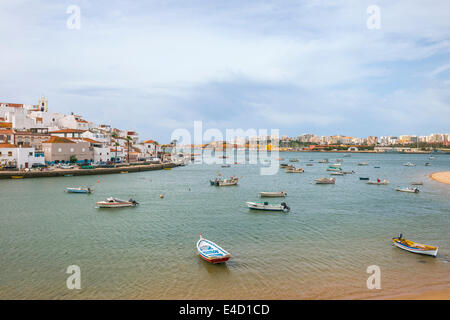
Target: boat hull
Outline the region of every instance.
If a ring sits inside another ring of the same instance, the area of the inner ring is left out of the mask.
[[[199,256],[204,260],[210,263],[215,264],[223,263],[227,262],[230,258],[231,254],[226,251],[222,248],[213,242],[206,239],[200,238],[196,245]]]
[[[260,196],[263,197],[286,197],[287,194],[284,192],[260,192]]]
[[[436,257],[436,256],[438,252],[438,248],[437,248],[433,250],[427,250],[423,249],[415,248],[405,245],[394,239],[393,244],[397,247],[404,250],[414,253],[418,254],[427,255],[431,256]]]

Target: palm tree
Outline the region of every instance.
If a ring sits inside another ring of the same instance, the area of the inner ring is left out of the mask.
[[[114,166],[116,166],[117,160],[117,148],[119,145],[119,143],[117,142],[114,143],[115,149],[115,155],[114,162]]]
[[[129,165],[130,162],[129,158],[130,156],[130,141],[132,141],[132,138],[129,136],[126,137],[127,143],[127,150],[128,148],[127,157],[127,161]]]

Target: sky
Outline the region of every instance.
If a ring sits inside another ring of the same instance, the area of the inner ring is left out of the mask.
[[[278,129],[281,135],[295,136],[305,133],[324,135],[340,134],[360,137],[408,134],[450,133],[450,1],[390,0],[279,1],[259,0],[155,0],[151,1],[121,0],[0,0],[0,102],[35,104],[43,94],[48,98],[50,111],[62,113],[74,112],[96,123],[106,123],[118,128],[138,131],[142,138],[168,142],[173,131],[180,128],[192,130],[194,121],[203,121],[203,128],[232,129]],[[67,10],[73,4],[80,8],[80,29],[67,28],[67,22],[71,15]],[[368,28],[367,21],[375,16],[368,8],[374,4],[379,8],[379,28]]]

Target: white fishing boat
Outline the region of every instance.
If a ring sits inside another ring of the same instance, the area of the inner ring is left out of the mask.
[[[229,260],[231,256],[231,254],[213,242],[202,237],[202,234],[200,234],[200,238],[196,245],[199,256],[206,261],[215,264],[219,263],[223,263]]]
[[[345,174],[342,172],[330,172],[330,175],[338,176],[342,176]]]
[[[397,188],[394,190],[402,192],[415,193],[419,193],[420,190],[416,187],[412,188],[407,187],[405,188]]]
[[[297,158],[293,158],[289,159],[289,162],[299,162],[299,159]]]
[[[321,160],[317,161],[320,163],[328,163],[328,159],[323,159]]]
[[[358,166],[367,166],[368,164],[368,162],[358,162]]]
[[[238,184],[238,182],[239,178],[235,177],[231,177],[228,179],[223,179],[217,178],[213,180],[210,180],[210,184],[214,186],[234,186]]]
[[[71,193],[77,193],[88,194],[93,193],[93,189],[92,189],[89,187],[75,187],[77,188],[68,187],[67,189],[66,187],[66,192]]]
[[[127,200],[129,201],[119,199],[117,198],[111,197],[104,200],[106,201],[101,201],[97,202],[97,206],[100,208],[114,208],[133,207],[139,204],[135,200],[131,199]]]
[[[372,185],[385,185],[389,184],[389,181],[385,179],[382,181],[378,179],[377,181],[368,181],[365,183]]]
[[[287,195],[288,194],[284,191],[280,191],[282,192],[261,192],[259,193],[260,197],[286,197]]]
[[[410,162],[405,163],[402,165],[407,166],[412,167],[417,165]]]
[[[73,165],[65,164],[61,164],[60,166],[59,164],[59,168],[64,169],[74,169],[74,166]]]
[[[429,159],[430,160],[434,160],[436,158],[434,156],[430,156]]]
[[[232,166],[230,164],[226,164],[221,166],[223,168],[228,168]]]
[[[249,209],[255,210],[270,211],[276,211],[289,212],[290,208],[283,202],[280,204],[272,204],[268,202],[246,202],[247,205]]]
[[[336,163],[331,166],[333,167],[340,167],[343,165],[340,163]]]
[[[289,167],[288,166],[285,170],[286,173],[302,173],[305,171],[301,168]]]
[[[439,247],[435,246],[433,246],[417,243],[403,238],[402,234],[401,234],[397,237],[393,238],[393,244],[397,247],[407,251],[419,254],[428,255],[435,257],[437,256],[438,251]]]
[[[353,171],[342,171],[343,174],[353,174],[356,172],[352,170]]]
[[[315,184],[335,184],[335,178],[330,178],[322,177],[324,178],[315,179]]]

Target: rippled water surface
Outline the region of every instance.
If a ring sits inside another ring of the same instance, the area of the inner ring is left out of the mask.
[[[306,173],[290,174],[281,171],[271,176],[260,175],[260,165],[238,164],[225,169],[218,165],[195,164],[170,170],[111,175],[14,180],[0,180],[0,299],[71,299],[148,298],[152,299],[307,298],[368,298],[401,294],[450,283],[450,187],[430,180],[428,176],[431,172],[450,170],[450,155],[437,155],[435,160],[428,160],[428,155],[377,154],[356,154],[344,159],[343,170],[356,170],[354,175],[336,176],[336,185],[313,185],[313,179],[329,175],[326,164],[318,164],[317,160],[328,157],[331,164],[343,154],[303,153],[283,153],[284,159],[298,157]],[[248,211],[245,201],[257,201],[259,191],[285,191],[289,194],[284,200],[292,209],[290,213],[269,213]],[[210,265],[197,257],[195,245],[200,233],[232,253],[232,259],[225,265]],[[400,232],[415,241],[440,246],[439,255],[435,258],[412,254],[392,246],[391,238]],[[95,202],[110,196],[138,199],[139,207],[109,210],[95,208]],[[81,290],[67,290],[65,269],[70,265],[78,265],[81,269]],[[218,173],[242,177],[237,187],[212,187],[207,181]],[[381,269],[381,290],[368,290],[366,267],[377,264]],[[68,194],[63,191],[67,186],[93,185],[95,193],[91,195]],[[423,181],[419,195],[393,191],[396,186],[405,186],[414,181]],[[386,186],[367,185],[359,176],[387,179],[392,183]],[[416,167],[402,166],[407,161],[417,163]],[[369,161],[369,166],[357,166],[358,161]],[[424,162],[431,162],[432,166],[425,167]]]

